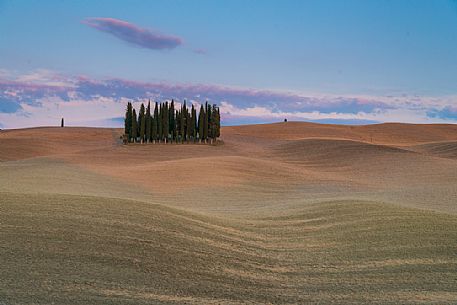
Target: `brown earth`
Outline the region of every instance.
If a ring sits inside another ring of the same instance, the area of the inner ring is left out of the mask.
[[[1,270],[7,276],[0,280],[0,305],[3,297],[7,304],[32,304],[56,302],[61,304],[226,303],[377,303],[384,304],[451,303],[457,300],[456,251],[457,247],[457,125],[384,124],[363,126],[349,126],[289,122],[274,124],[222,127],[222,145],[183,144],[121,145],[122,129],[78,128],[37,128],[0,131],[0,206],[3,217],[0,221],[0,258],[11,264]],[[35,269],[33,274],[25,276],[30,263]],[[52,294],[37,293],[48,289]]]

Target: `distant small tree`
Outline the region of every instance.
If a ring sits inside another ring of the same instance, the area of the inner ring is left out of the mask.
[[[62,118],[61,121],[61,126],[63,129],[64,125],[64,118]]]

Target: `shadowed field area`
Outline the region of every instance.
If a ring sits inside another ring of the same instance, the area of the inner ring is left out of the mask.
[[[0,131],[0,276],[0,304],[215,304],[295,304],[299,303],[454,304],[457,300],[457,166],[454,152],[457,130],[454,125],[416,125],[386,124],[367,126],[343,126],[288,122],[279,124],[226,127],[222,129],[223,145],[120,145],[121,130],[88,128],[43,128]]]
[[[388,205],[354,201],[338,201],[307,205],[298,213],[277,217],[263,218],[246,221],[231,221],[188,213],[158,205],[126,200],[62,195],[22,195],[3,193],[1,211],[2,235],[2,294],[8,303],[47,303],[51,301],[60,304],[138,304],[180,302],[197,303],[278,303],[378,301],[418,304],[422,301],[440,303],[455,300],[457,294],[455,290],[457,261],[455,254],[457,216],[402,208]]]

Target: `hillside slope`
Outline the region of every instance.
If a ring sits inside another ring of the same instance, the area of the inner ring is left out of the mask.
[[[453,304],[457,299],[455,250],[457,246],[457,160],[454,156],[454,143],[457,139],[455,125],[417,125],[387,124],[364,126],[342,126],[290,122],[278,124],[224,127],[222,131],[223,145],[121,145],[121,129],[75,128],[42,128],[0,131],[0,303],[13,304],[264,304],[270,303],[381,304]]]
[[[444,141],[457,140],[457,125],[449,124],[415,124],[389,123],[357,126],[343,125],[321,124],[301,122],[288,122],[284,123],[252,125],[224,127],[223,131],[224,135],[245,135],[271,139],[293,140],[309,138],[320,138],[343,139],[389,145],[411,145],[421,143],[436,141]]]
[[[306,206],[297,213],[248,221],[237,221],[202,216],[143,202],[92,197],[59,195],[25,195],[2,193],[0,212],[2,275],[0,279],[0,297],[8,304],[175,304],[232,304],[273,303],[294,304],[308,302],[343,303],[415,304],[423,302],[452,303],[457,297],[454,271],[457,266],[457,259],[454,254],[457,238],[457,217],[368,202],[346,201],[334,201]]]

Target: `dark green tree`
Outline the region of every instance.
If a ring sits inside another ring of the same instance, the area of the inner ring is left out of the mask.
[[[213,136],[213,132],[212,130],[213,124],[212,120],[213,116],[212,108],[211,104],[207,104],[207,109],[206,111],[208,123],[208,131],[207,135],[209,139],[210,137],[212,142]]]
[[[204,114],[204,107],[205,106],[201,105],[199,113],[198,124],[199,141],[202,142],[204,138],[203,139],[204,133],[204,127],[205,123]]]
[[[162,141],[163,137],[163,110],[162,103],[160,103],[159,106],[158,123],[158,140],[159,142]]]
[[[186,109],[186,116],[185,120],[186,124],[186,139],[187,143],[189,142],[190,138],[190,115],[188,109]]]
[[[137,136],[138,136],[137,132],[138,128],[137,128],[138,126],[137,117],[135,109],[133,109],[132,114],[132,125],[131,129],[132,135],[132,142],[136,142],[137,140]]]
[[[172,98],[169,109],[169,129],[170,139],[172,143],[175,138],[175,130],[176,132],[175,123],[176,125],[175,118],[175,114],[174,101]]]
[[[208,130],[209,136],[211,143],[215,137],[214,119],[214,108],[209,105],[209,111],[210,111],[208,115],[209,119],[209,126]]]
[[[169,136],[169,105],[166,101],[163,107],[163,126],[164,140],[166,144]]]
[[[194,106],[193,103],[191,108],[190,123],[190,135],[193,141],[195,142],[196,138],[196,132],[197,134],[196,127],[196,111]]]
[[[204,122],[203,131],[203,138],[206,144],[206,142],[208,138],[208,104],[206,101],[205,108],[205,109],[203,117],[203,124]]]
[[[140,110],[138,119],[139,127],[139,131],[140,143],[143,143],[144,141],[146,128],[145,113],[145,108],[143,102],[140,107]]]
[[[220,120],[219,109],[215,104],[211,107],[207,109],[209,109],[211,110],[210,119],[210,131],[211,142],[215,140],[216,138],[220,136]]]
[[[219,107],[214,107],[212,108],[216,108],[215,118],[215,122],[216,132],[215,131],[216,138],[219,138],[220,136],[220,126],[221,128],[220,119],[220,114]]]
[[[158,138],[158,121],[159,113],[158,108],[158,104],[156,101],[155,106],[152,123],[152,139],[154,143]]]
[[[179,125],[180,129],[179,134],[180,132],[180,142],[181,144],[184,140],[185,136],[185,120],[184,115],[185,117],[183,105],[181,105],[180,116],[180,121]]]
[[[146,123],[146,129],[145,142],[149,142],[151,139],[152,123],[150,107],[150,101],[149,99],[146,111],[145,119]]]
[[[128,141],[130,142],[132,137],[132,131],[131,133],[132,123],[132,106],[131,102],[128,102],[126,110],[125,121],[125,133],[128,137]]]
[[[198,137],[198,133],[199,129],[198,122],[197,110],[198,109],[194,108],[194,135],[195,141],[196,141]]]

